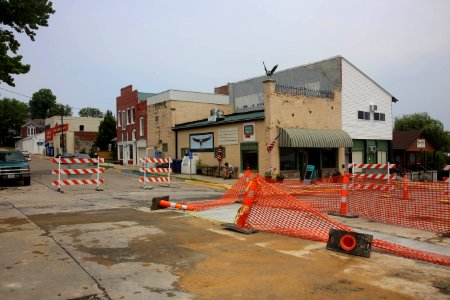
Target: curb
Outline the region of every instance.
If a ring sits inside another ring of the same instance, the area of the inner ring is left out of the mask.
[[[200,185],[215,188],[229,189],[233,186],[225,184],[220,184],[205,182],[195,181],[189,180],[185,180],[185,183]]]

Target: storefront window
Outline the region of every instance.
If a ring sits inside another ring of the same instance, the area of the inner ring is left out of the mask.
[[[337,164],[337,148],[323,148],[322,151],[322,168],[334,168],[338,167]]]
[[[281,171],[296,170],[298,169],[297,156],[296,154],[297,152],[296,148],[279,148],[280,150],[280,167]]]

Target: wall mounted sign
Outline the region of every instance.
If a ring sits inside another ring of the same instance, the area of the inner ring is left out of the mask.
[[[213,152],[214,150],[214,134],[212,133],[204,133],[200,134],[191,134],[190,137],[189,142],[190,150],[193,152]]]
[[[243,126],[243,142],[252,142],[256,140],[255,123],[253,122],[251,123],[244,123]]]

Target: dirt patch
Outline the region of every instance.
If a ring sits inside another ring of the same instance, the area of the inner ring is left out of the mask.
[[[440,290],[440,292],[446,295],[450,295],[450,279],[448,278],[446,279],[436,280],[433,282],[433,286]]]

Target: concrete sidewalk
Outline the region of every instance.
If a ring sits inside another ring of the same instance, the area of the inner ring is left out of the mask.
[[[223,178],[219,177],[208,176],[195,174],[188,174],[172,173],[171,176],[176,180],[183,180],[188,183],[195,184],[200,184],[204,186],[210,186],[214,188],[221,188],[228,189],[235,184],[238,179],[230,179],[224,180]],[[109,164],[105,167],[111,167],[117,170],[139,172],[139,166],[131,165],[116,165]]]

